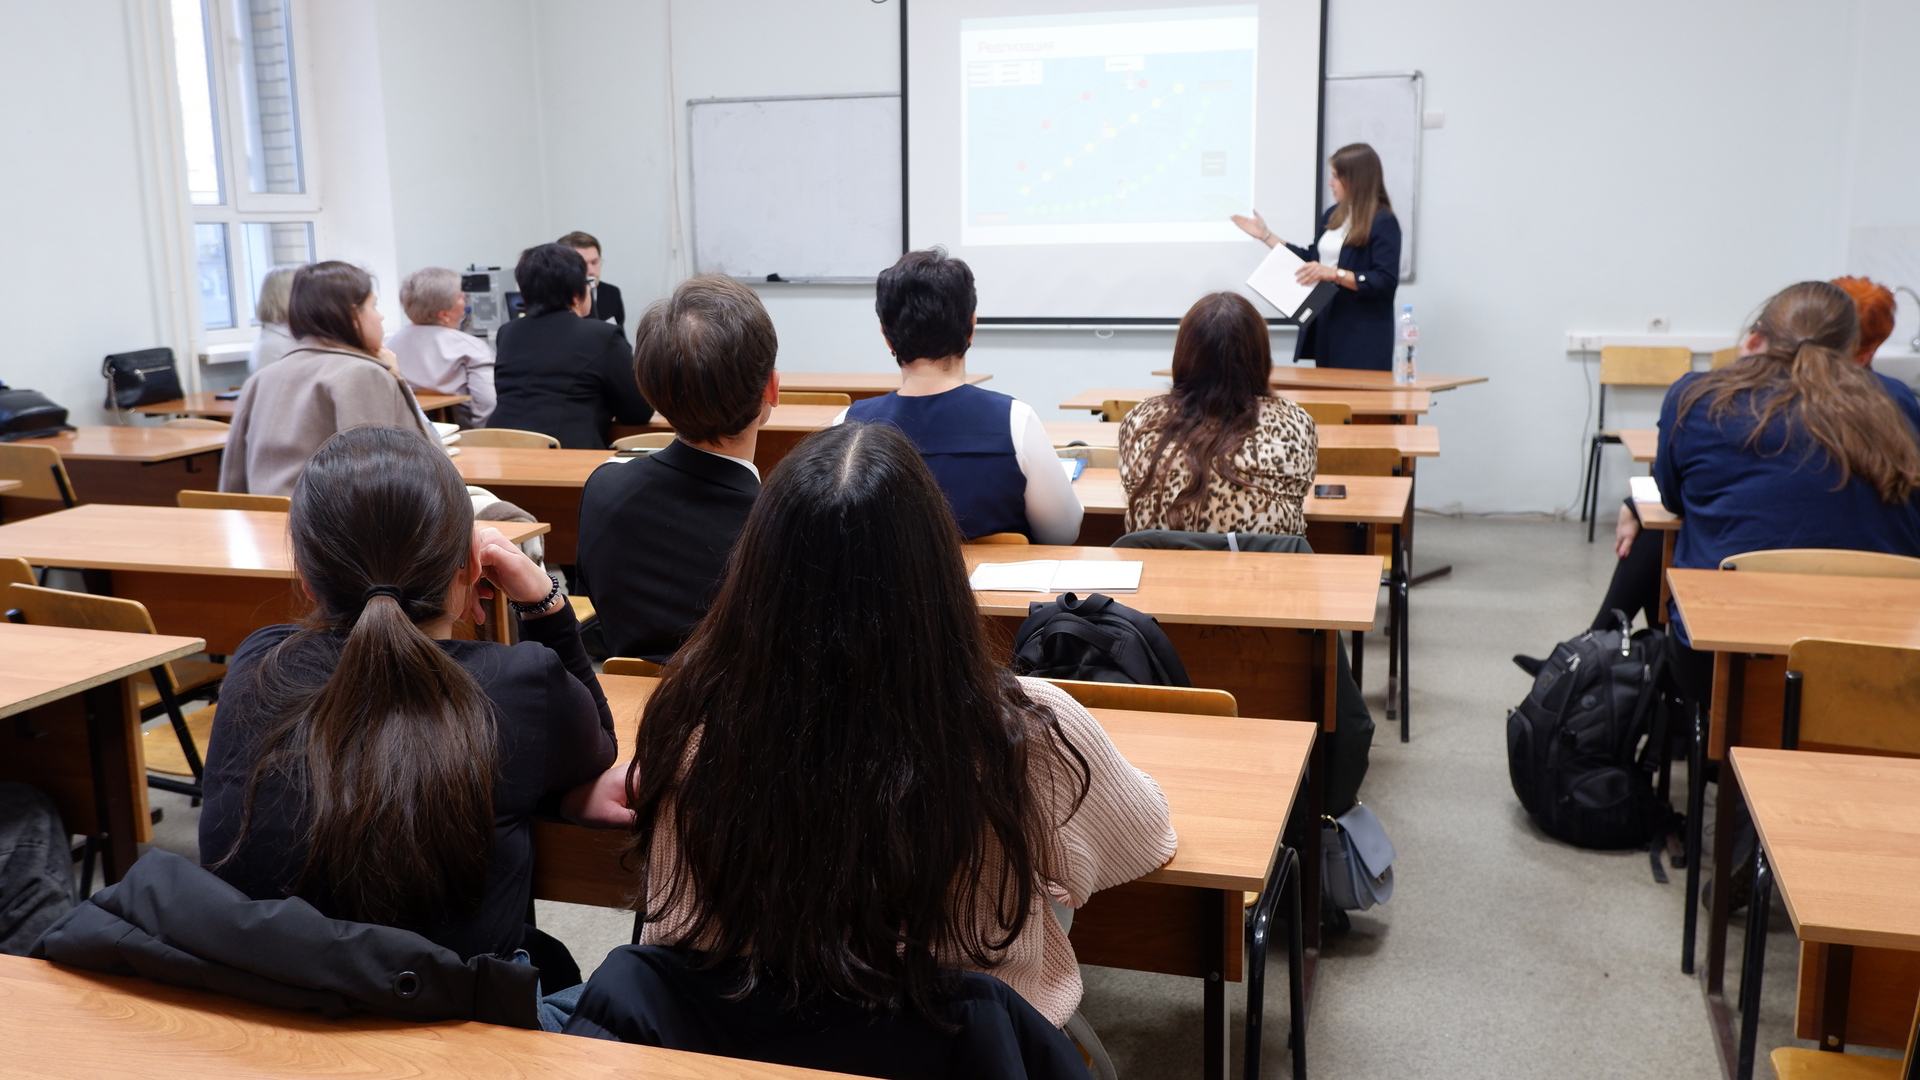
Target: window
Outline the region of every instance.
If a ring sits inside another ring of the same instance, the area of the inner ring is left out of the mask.
[[[195,276],[199,286],[201,325],[211,345],[242,341],[253,337],[253,312],[263,278],[275,267],[308,263],[316,258],[315,224],[320,217],[310,162],[304,150],[295,33],[295,0],[170,0],[188,194],[194,229]]]

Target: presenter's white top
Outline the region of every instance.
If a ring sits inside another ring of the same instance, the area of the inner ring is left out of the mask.
[[[1319,262],[1329,266],[1338,266],[1340,248],[1344,245],[1347,233],[1347,223],[1343,222],[1337,229],[1330,229],[1323,233],[1318,243],[1317,253]]]

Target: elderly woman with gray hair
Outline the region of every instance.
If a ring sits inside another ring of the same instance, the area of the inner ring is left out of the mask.
[[[434,266],[411,273],[400,286],[400,301],[411,323],[391,335],[385,344],[396,355],[399,373],[417,391],[470,396],[471,402],[453,408],[453,417],[463,429],[484,426],[496,403],[494,380],[495,353],[485,340],[459,330],[467,309],[459,272]]]
[[[288,326],[288,311],[293,275],[299,267],[283,266],[271,270],[262,281],[256,306],[256,318],[260,325],[259,334],[249,354],[248,363],[249,375],[281,358],[295,347],[295,340]]]

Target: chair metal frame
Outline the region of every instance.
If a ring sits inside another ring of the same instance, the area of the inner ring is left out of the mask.
[[[1630,347],[1614,346],[1601,349],[1597,414],[1595,430],[1590,438],[1588,460],[1582,477],[1581,520],[1589,524],[1588,543],[1593,542],[1597,523],[1599,491],[1603,464],[1602,447],[1622,442],[1618,434],[1607,430],[1604,418],[1608,385],[1653,387],[1670,386],[1691,369],[1691,350],[1684,347]],[[1663,364],[1676,364],[1679,369],[1664,381],[1641,370],[1620,374],[1609,370],[1616,366],[1634,368],[1659,366]]]

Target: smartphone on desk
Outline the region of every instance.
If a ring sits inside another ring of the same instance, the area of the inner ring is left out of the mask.
[[[1345,484],[1314,484],[1313,494],[1316,498],[1327,499],[1344,499],[1347,493]]]

